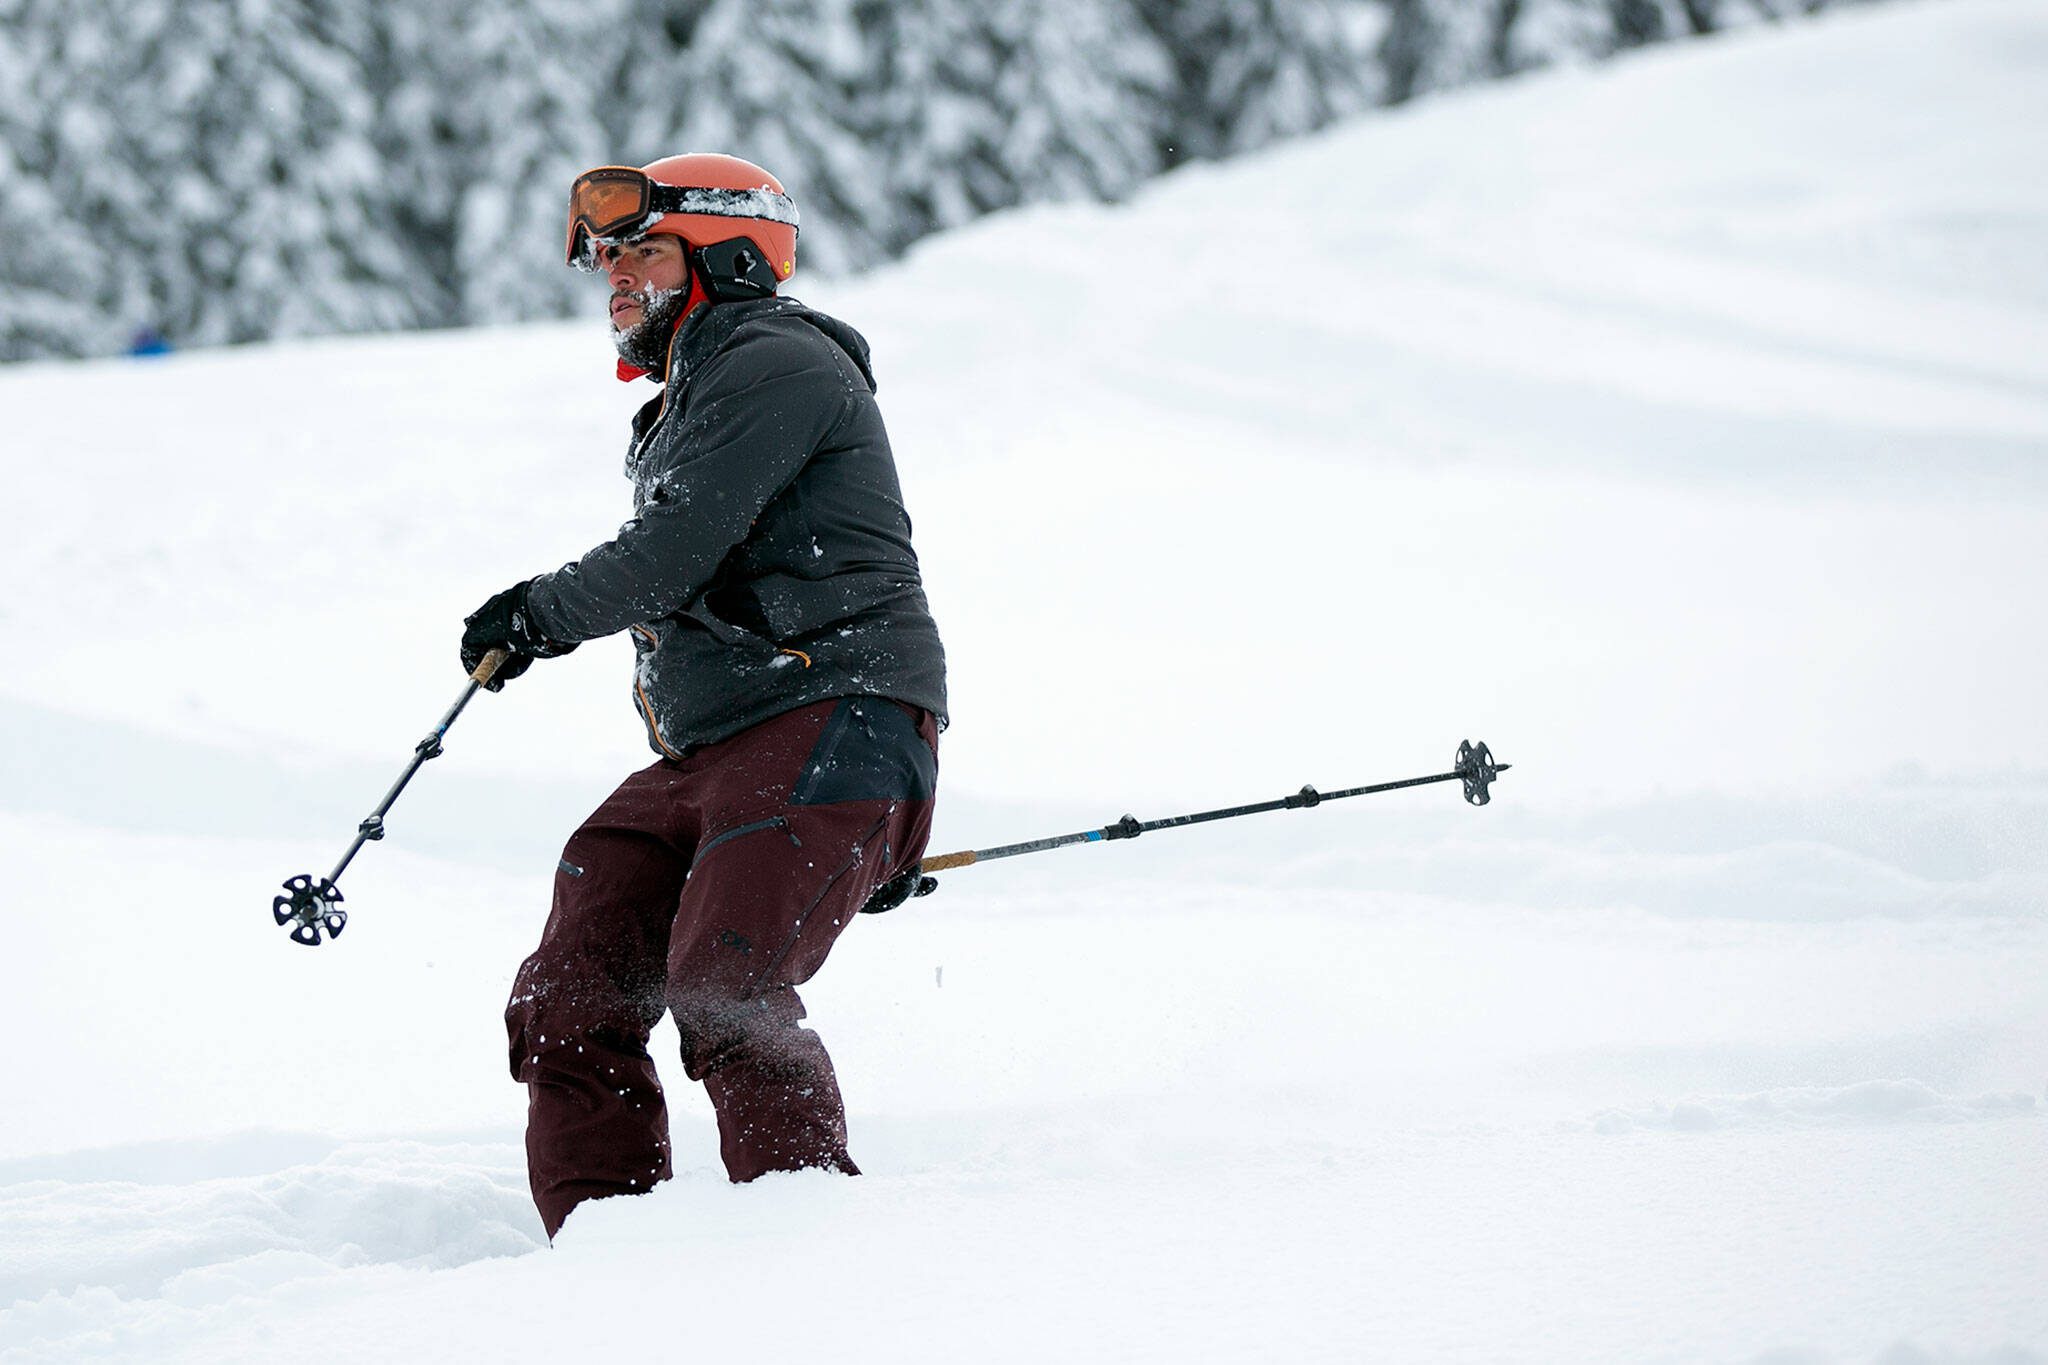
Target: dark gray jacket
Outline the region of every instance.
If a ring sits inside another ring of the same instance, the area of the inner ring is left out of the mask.
[[[889,443],[875,400],[866,342],[854,329],[789,299],[773,298],[700,308],[673,339],[665,391],[636,416],[626,471],[635,484],[635,515],[611,541],[532,583],[527,603],[534,624],[548,639],[574,643],[631,628],[637,652],[634,695],[654,749],[670,757],[709,744],[790,709],[833,697],[875,694],[946,716],[943,650],[925,596]]]

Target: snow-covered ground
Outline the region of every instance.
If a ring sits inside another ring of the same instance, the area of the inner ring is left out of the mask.
[[[672,1072],[679,1178],[650,1197],[589,1206],[547,1252],[527,1198],[498,1012],[542,918],[559,841],[642,753],[619,642],[593,645],[477,702],[347,878],[349,934],[314,954],[285,942],[267,908],[282,877],[325,869],[458,686],[458,619],[492,590],[574,555],[622,518],[622,419],[643,393],[613,383],[599,322],[340,342],[0,372],[7,494],[0,506],[0,1081],[0,1360],[479,1360],[809,1353],[836,1360],[2037,1361],[2048,1359],[2048,665],[2048,9],[2036,0],[1951,0],[1741,34],[1425,103],[1246,161],[1176,174],[1122,208],[1035,209],[933,242],[891,271],[802,295],[869,332],[955,682],[936,850],[1436,770],[1471,736],[1516,765],[1482,811],[1438,787],[947,874],[941,894],[852,931],[806,998],[842,1072],[863,1180],[808,1174],[726,1185],[702,1094]]]

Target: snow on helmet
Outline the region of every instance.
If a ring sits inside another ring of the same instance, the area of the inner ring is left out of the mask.
[[[763,168],[732,155],[693,153],[662,158],[641,168],[601,167],[580,176],[571,188],[568,251],[570,263],[587,264],[597,242],[658,233],[678,236],[694,254],[718,249],[718,272],[740,282],[750,275],[765,293],[794,273],[799,220],[795,205],[779,182]],[[733,249],[748,244],[756,255]]]

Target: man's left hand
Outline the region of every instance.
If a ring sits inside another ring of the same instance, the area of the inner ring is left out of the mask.
[[[505,648],[512,654],[483,686],[492,691],[502,690],[503,684],[523,674],[534,659],[555,657],[572,651],[577,645],[548,640],[534,628],[526,603],[530,582],[522,582],[489,598],[482,606],[465,618],[465,629],[461,642],[462,668],[472,674],[492,648]]]

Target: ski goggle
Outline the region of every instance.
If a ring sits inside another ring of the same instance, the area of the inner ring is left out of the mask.
[[[567,264],[587,269],[595,268],[594,246],[640,235],[659,216],[672,213],[764,220],[798,228],[797,208],[790,198],[767,184],[753,189],[672,186],[653,181],[639,168],[606,166],[583,173],[573,182],[570,195],[566,250]]]

